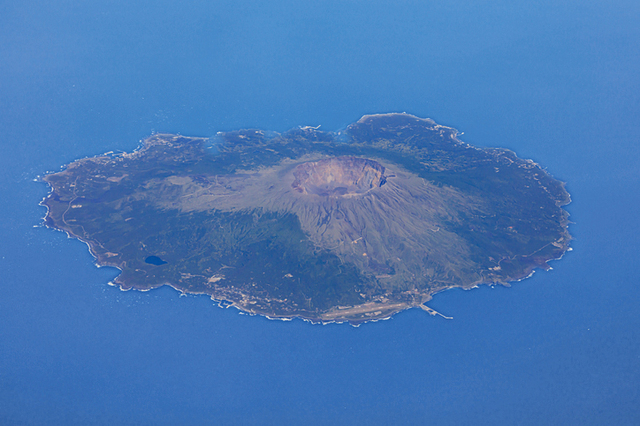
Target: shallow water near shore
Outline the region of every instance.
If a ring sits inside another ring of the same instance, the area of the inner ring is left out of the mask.
[[[637,252],[640,248],[637,211],[640,206],[638,95],[640,86],[638,50],[640,9],[636,3],[590,4],[551,1],[538,4],[394,3],[322,2],[314,6],[280,1],[266,5],[248,3],[81,3],[66,1],[48,5],[25,2],[2,7],[0,81],[1,183],[0,226],[0,424],[392,424],[433,422],[443,424],[634,424],[639,421],[640,326]],[[505,147],[537,162],[567,185],[573,249],[551,267],[507,288],[482,286],[472,290],[450,290],[437,294],[428,306],[454,319],[448,320],[413,308],[386,320],[354,327],[345,324],[313,325],[301,320],[274,321],[221,308],[207,297],[185,296],[168,287],[146,292],[122,291],[106,284],[115,278],[115,268],[96,268],[85,244],[40,225],[45,212],[37,203],[48,193],[45,185],[32,179],[79,158],[110,151],[130,151],[154,131],[212,138],[219,131],[249,128],[284,131],[301,124],[337,131],[367,113],[406,112],[461,130],[461,140],[480,147]]]

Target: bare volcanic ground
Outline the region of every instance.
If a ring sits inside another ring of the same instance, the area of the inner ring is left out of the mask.
[[[295,214],[304,232],[316,247],[327,250],[337,255],[343,262],[355,265],[362,271],[384,281],[386,287],[404,290],[417,290],[417,284],[427,279],[434,285],[442,288],[462,282],[474,283],[482,281],[479,272],[471,277],[463,271],[473,268],[466,242],[445,228],[445,222],[460,221],[459,213],[482,214],[482,201],[448,187],[438,187],[417,176],[381,159],[377,160],[353,157],[330,157],[326,158],[306,158],[299,162],[286,161],[282,164],[254,172],[228,176],[216,176],[205,180],[173,176],[150,182],[136,197],[169,209],[177,209],[184,213],[196,211],[262,211]]]
[[[473,148],[457,139],[455,130],[402,113],[365,117],[338,135],[303,127],[281,135],[249,130],[217,135],[216,154],[209,153],[208,140],[161,134],[147,139],[139,150],[129,154],[99,156],[74,162],[64,171],[44,177],[53,191],[42,203],[49,208],[44,222],[88,243],[99,264],[117,266],[122,272],[114,282],[123,288],[148,289],[168,284],[184,292],[203,293],[247,312],[282,318],[300,317],[314,321],[346,321],[357,323],[381,318],[428,301],[434,293],[452,287],[469,288],[482,283],[506,283],[526,277],[536,268],[548,268],[547,261],[561,257],[568,248],[567,213],[560,207],[570,200],[563,186],[532,161],[518,159],[511,151]]]

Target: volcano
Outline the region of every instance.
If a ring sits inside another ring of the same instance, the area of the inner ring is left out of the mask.
[[[396,312],[416,306],[434,313],[423,305],[437,292],[454,287],[471,288],[480,284],[505,284],[525,278],[536,268],[549,269],[547,261],[559,258],[569,248],[568,213],[561,208],[571,200],[563,185],[533,161],[521,159],[509,150],[476,148],[458,140],[456,130],[408,114],[386,114],[364,117],[341,132],[323,132],[311,127],[298,128],[282,134],[251,129],[219,134],[211,139],[158,134],[146,139],[141,147],[132,153],[112,154],[77,160],[62,171],[44,176],[53,189],[43,202],[48,208],[45,224],[87,242],[99,265],[114,266],[122,271],[113,282],[122,288],[146,290],[167,284],[186,293],[207,294],[243,311],[280,318],[300,317],[313,321],[348,321],[354,324],[388,317]]]

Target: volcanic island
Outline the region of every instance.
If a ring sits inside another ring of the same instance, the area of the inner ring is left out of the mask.
[[[43,176],[52,192],[40,203],[48,208],[43,223],[87,243],[99,266],[113,266],[121,271],[112,284],[124,289],[147,290],[168,285],[184,293],[209,295],[214,300],[247,313],[282,319],[300,318],[314,322],[347,322],[354,324],[387,318],[398,312],[415,306],[436,313],[424,305],[437,292],[456,287],[467,289],[483,284],[507,284],[528,277],[536,268],[549,269],[548,260],[559,259],[569,249],[568,214],[562,207],[571,201],[564,185],[532,161],[518,158],[511,150],[474,147],[459,140],[457,130],[407,114],[366,115],[340,132],[325,132],[313,127],[301,127],[282,133],[248,130],[219,133],[214,139],[155,133],[131,153],[110,153],[75,161],[61,171]]]

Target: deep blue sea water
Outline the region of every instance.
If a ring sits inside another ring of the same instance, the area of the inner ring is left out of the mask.
[[[0,420],[2,425],[213,424],[558,424],[640,424],[640,261],[640,144],[640,3],[633,1],[350,1],[193,1],[26,1],[0,4]],[[281,131],[300,125],[321,125],[324,130],[338,130],[367,113],[405,111],[463,131],[462,140],[475,145],[506,147],[545,166],[571,192],[572,251],[552,267],[510,287],[447,291],[436,296],[428,305],[455,318],[450,321],[413,309],[387,320],[358,327],[273,321],[219,308],[205,297],[182,296],[168,288],[145,292],[123,292],[107,284],[118,271],[96,267],[84,244],[39,225],[45,212],[38,204],[48,189],[32,179],[76,159],[113,150],[132,150],[151,132],[176,132],[192,136],[213,136],[215,132],[250,127]]]

